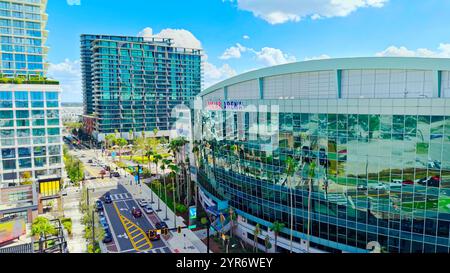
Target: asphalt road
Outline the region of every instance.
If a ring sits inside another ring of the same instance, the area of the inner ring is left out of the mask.
[[[154,224],[161,221],[156,215],[146,215],[142,209],[143,214],[141,218],[136,218],[132,215],[131,211],[133,207],[139,208],[138,203],[133,198],[132,194],[127,191],[117,180],[126,180],[126,178],[115,178],[109,179],[109,172],[104,179],[96,179],[88,182],[92,188],[95,188],[95,192],[103,194],[100,199],[103,200],[104,195],[110,194],[113,202],[110,205],[103,202],[104,208],[104,214],[106,218],[113,236],[113,242],[106,245],[108,249],[115,252],[126,253],[171,253],[164,240],[150,241],[150,245],[146,244],[148,240],[147,234],[150,229],[154,229]],[[90,159],[96,160],[96,154],[91,150],[86,150],[72,149],[76,156],[82,160],[85,165],[88,176],[93,177],[97,177],[102,168],[90,166],[92,165],[86,162]],[[102,189],[104,183],[113,183],[115,187]],[[144,250],[137,247],[135,242],[140,242],[137,245],[145,245]],[[134,239],[130,238],[130,231]],[[124,222],[124,219],[129,220]]]
[[[110,204],[105,204],[105,215],[107,218],[111,228],[117,247],[120,252],[139,252],[134,248],[130,238],[127,234],[125,227],[120,219],[117,209],[121,215],[131,221],[146,233],[151,229],[154,229],[154,225],[151,222],[148,216],[144,213],[142,217],[136,218],[132,215],[131,211],[133,207],[139,208],[139,206],[135,200],[131,198],[131,194],[122,186],[118,184],[118,188],[110,191],[110,194],[114,202]],[[151,249],[154,250],[160,249],[164,252],[168,252],[167,246],[161,239],[157,241],[152,241]],[[144,239],[138,236],[137,240]],[[114,207],[114,203],[118,208]]]

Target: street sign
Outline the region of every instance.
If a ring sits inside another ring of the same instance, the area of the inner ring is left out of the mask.
[[[196,227],[197,214],[197,210],[196,206],[193,206],[189,208],[189,229],[195,229]]]

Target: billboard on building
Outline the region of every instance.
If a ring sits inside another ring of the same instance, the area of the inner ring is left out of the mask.
[[[57,196],[60,193],[61,189],[61,179],[49,179],[47,180],[43,180],[39,181],[39,194],[40,192],[42,198],[49,197]]]
[[[0,219],[0,245],[6,242],[8,242],[18,238],[26,234],[26,223],[24,218],[8,217],[6,218]]]

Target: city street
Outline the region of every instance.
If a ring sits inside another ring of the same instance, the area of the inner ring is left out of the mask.
[[[112,200],[111,204],[104,204],[105,214],[113,235],[114,240],[116,244],[118,252],[125,253],[123,252],[156,253],[170,253],[170,250],[162,239],[157,241],[150,242],[147,235],[149,229],[154,229],[154,221],[158,218],[154,217],[152,222],[149,217],[144,212],[141,218],[136,218],[132,215],[131,210],[133,208],[138,208],[139,206],[132,196],[122,185],[118,185],[118,188],[109,192]]]

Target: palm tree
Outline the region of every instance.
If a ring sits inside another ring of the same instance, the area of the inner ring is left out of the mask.
[[[161,167],[163,179],[165,195],[165,202],[167,203],[167,190],[166,177],[165,172],[166,168],[171,162],[170,160],[164,159],[163,159],[160,167]],[[165,220],[167,220],[168,219],[167,214],[167,204],[166,205],[165,213],[166,215]],[[160,198],[158,200],[158,210],[160,211]],[[161,198],[161,192],[160,190],[160,196]]]
[[[165,209],[165,213],[166,215],[165,220],[168,220],[167,211],[167,194],[168,186],[166,182],[166,178],[165,171],[169,166],[169,165],[173,162],[167,159],[163,159],[162,161],[161,168],[163,172],[164,187],[165,193],[165,200],[164,198],[166,205]]]
[[[259,236],[261,232],[259,222],[258,225],[257,223],[253,232],[254,238],[254,251],[255,253],[257,248],[258,236]]]
[[[270,232],[271,230],[274,234],[275,247],[275,251],[276,253],[276,249],[278,240],[278,236],[281,231],[285,228],[285,224],[277,221],[275,222],[274,222],[270,228]]]
[[[155,154],[153,157],[153,162],[156,166],[156,176],[158,179],[158,165],[160,161],[163,157],[159,154]],[[151,202],[154,203],[153,198],[153,193],[152,196]],[[161,192],[158,193],[161,194]]]
[[[150,172],[152,171],[151,168],[151,162],[154,160],[152,160],[155,153],[154,152],[152,148],[149,149],[147,145],[146,148],[147,146],[146,150],[147,149],[145,153],[145,155],[148,161],[148,168]]]
[[[146,142],[145,137],[142,136],[135,139],[133,149],[136,153],[140,155],[140,159],[143,159],[144,156],[146,151]]]
[[[194,156],[194,162],[197,173],[200,166],[199,159],[200,161],[200,141],[194,141],[192,152]],[[194,188],[195,192],[195,206],[197,207],[198,200],[198,196],[197,181],[194,182],[195,184]]]
[[[119,147],[119,158],[121,161],[122,157],[122,153],[123,149],[128,143],[128,141],[127,140],[123,138],[118,138],[116,142]]]
[[[310,236],[311,216],[311,204],[312,186],[313,180],[315,177],[315,173],[316,163],[314,162],[313,161],[310,165],[308,174],[309,182],[309,187],[308,206],[308,215],[307,234],[307,238],[308,236],[307,243],[307,251],[309,254],[310,240]]]
[[[105,139],[106,145],[106,149],[109,149],[112,145],[113,144],[115,143],[116,137],[114,134],[110,134],[106,136]]]
[[[287,176],[288,184],[290,199],[290,253],[294,252],[293,251],[293,232],[294,226],[293,221],[294,217],[293,204],[293,199],[292,182],[292,178],[295,172],[295,168],[296,162],[291,156],[288,156],[286,160],[286,168],[285,173]]]
[[[170,176],[172,179],[175,178],[175,180],[179,171],[179,167],[177,165],[171,164],[170,163],[169,167],[171,171]],[[175,187],[178,185],[174,184],[173,193],[173,199],[174,217],[174,224],[176,227],[176,197],[175,199],[176,192]]]

